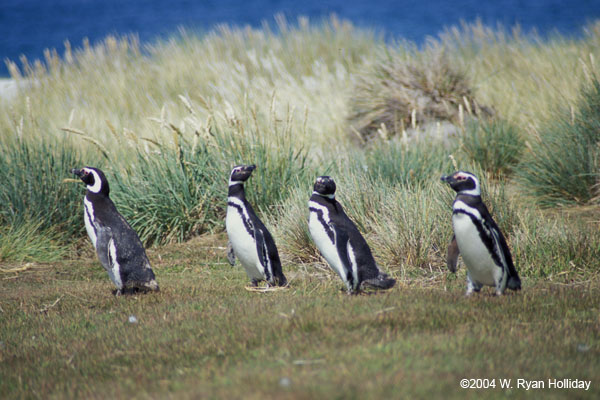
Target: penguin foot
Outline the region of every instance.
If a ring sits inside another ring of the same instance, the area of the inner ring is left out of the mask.
[[[517,290],[521,290],[521,279],[520,281],[519,277],[516,277],[510,276],[507,282],[507,287],[512,290],[519,291]]]
[[[396,281],[395,279],[391,278],[386,273],[382,273],[376,277],[378,278],[368,279],[364,280],[360,285],[361,289],[365,289],[386,290],[391,288],[395,285]]]
[[[113,290],[113,295],[118,296],[132,295],[139,294],[145,294],[149,292],[156,292],[160,291],[158,285],[152,286],[146,285],[141,286],[130,286],[119,289]]]

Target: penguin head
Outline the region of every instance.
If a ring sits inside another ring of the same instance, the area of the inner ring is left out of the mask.
[[[91,167],[85,167],[80,169],[72,169],[71,172],[76,175],[85,183],[88,190],[93,193],[100,193],[109,196],[109,185],[107,180],[103,172],[99,169]]]
[[[314,186],[314,193],[326,197],[333,198],[336,190],[336,186],[335,182],[332,177],[326,176],[319,176],[316,180]]]
[[[238,165],[232,169],[229,181],[229,185],[239,184],[244,182],[251,176],[252,172],[256,169],[256,165]]]
[[[466,194],[476,196],[480,196],[481,194],[479,182],[476,176],[470,172],[462,171],[458,171],[446,176],[442,176],[441,180],[449,184],[453,190],[460,194]]]

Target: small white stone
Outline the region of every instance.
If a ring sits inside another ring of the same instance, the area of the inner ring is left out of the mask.
[[[130,324],[131,323],[134,324],[138,322],[137,318],[135,317],[137,316],[131,315],[130,315],[128,320]]]
[[[286,377],[282,377],[279,382],[279,385],[282,387],[286,387],[284,388],[290,387],[291,383],[291,381],[290,379]]]
[[[592,346],[583,343],[579,343],[577,346],[577,350],[580,352],[586,352],[591,349],[589,348]]]

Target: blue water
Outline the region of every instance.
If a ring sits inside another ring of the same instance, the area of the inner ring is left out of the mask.
[[[317,20],[334,13],[342,18],[351,20],[355,25],[373,29],[384,34],[389,38],[402,38],[421,43],[428,36],[436,36],[444,27],[459,24],[461,20],[472,22],[479,18],[487,25],[494,26],[499,22],[508,28],[519,23],[525,32],[535,28],[542,36],[557,31],[565,35],[578,36],[586,24],[600,17],[600,0],[502,0],[372,0],[368,1],[346,0],[213,0],[205,1],[175,0],[0,0],[0,59],[17,60],[22,53],[29,59],[42,58],[44,48],[56,48],[61,54],[64,48],[63,43],[67,38],[74,47],[79,47],[86,36],[93,43],[110,34],[137,33],[142,41],[149,41],[176,31],[181,26],[200,32],[209,30],[218,23],[259,27],[263,21],[273,22],[274,14],[283,13],[291,22],[301,15]],[[1,63],[0,75],[7,75],[6,67]]]

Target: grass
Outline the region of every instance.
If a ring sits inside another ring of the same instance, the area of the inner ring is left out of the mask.
[[[162,288],[159,294],[115,298],[110,294],[111,284],[97,262],[76,261],[39,265],[18,274],[4,274],[0,282],[3,301],[0,316],[0,391],[4,398],[122,397],[317,398],[399,398],[443,395],[450,398],[524,396],[560,398],[567,396],[595,398],[598,394],[600,344],[597,299],[600,289],[597,281],[573,286],[525,280],[523,292],[496,298],[488,290],[475,298],[464,298],[464,270],[457,279],[439,279],[424,285],[402,279],[396,288],[386,294],[349,297],[342,292],[339,280],[332,274],[305,273],[285,265],[292,282],[290,290],[262,295],[245,291],[246,273],[225,263],[222,238],[217,240],[199,240],[150,252],[150,258]],[[531,392],[516,388],[515,379],[576,378],[592,381],[590,390],[547,390]],[[486,390],[460,389],[459,380],[463,378],[512,378],[514,387],[510,392],[498,388]],[[138,323],[129,323],[130,316],[135,316]]]
[[[583,85],[576,107],[569,110],[563,108],[558,114],[557,121],[549,124],[531,152],[524,158],[519,171],[519,177],[524,182],[523,186],[542,206],[571,205],[584,205],[590,202],[596,194],[596,186],[600,177],[598,172],[600,155],[598,148],[600,141],[600,83],[596,77]]]
[[[76,151],[64,143],[49,143],[44,140],[34,143],[29,142],[24,139],[10,140],[0,142],[0,150],[3,154],[0,158],[0,179],[3,183],[0,187],[0,224],[5,225],[22,224],[37,220],[40,229],[50,229],[66,238],[71,238],[82,233],[83,229],[78,222],[83,212],[82,202],[78,194],[81,188],[69,183],[65,183],[64,179],[73,177],[68,170],[82,163]]]
[[[489,121],[471,121],[467,125],[464,133],[462,136],[462,144],[465,152],[470,160],[492,175],[497,177],[510,175],[520,160],[524,147],[524,143],[516,128],[505,121],[496,119]]]
[[[36,221],[21,221],[0,228],[0,263],[8,261],[27,262],[39,261],[56,262],[69,256],[67,249],[64,245],[61,240],[62,235],[51,229],[42,227],[43,221],[38,220]]]
[[[457,124],[462,122],[464,108],[477,115],[487,116],[492,112],[486,107],[479,106],[473,95],[473,91],[467,77],[466,71],[450,61],[443,47],[433,40],[422,50],[417,50],[408,46],[401,46],[396,49],[385,48],[377,55],[376,62],[368,64],[367,68],[359,74],[359,78],[350,101],[350,127],[365,141],[375,138],[384,130],[387,136],[400,135],[412,125],[413,129],[418,125],[441,121],[450,121]]]

